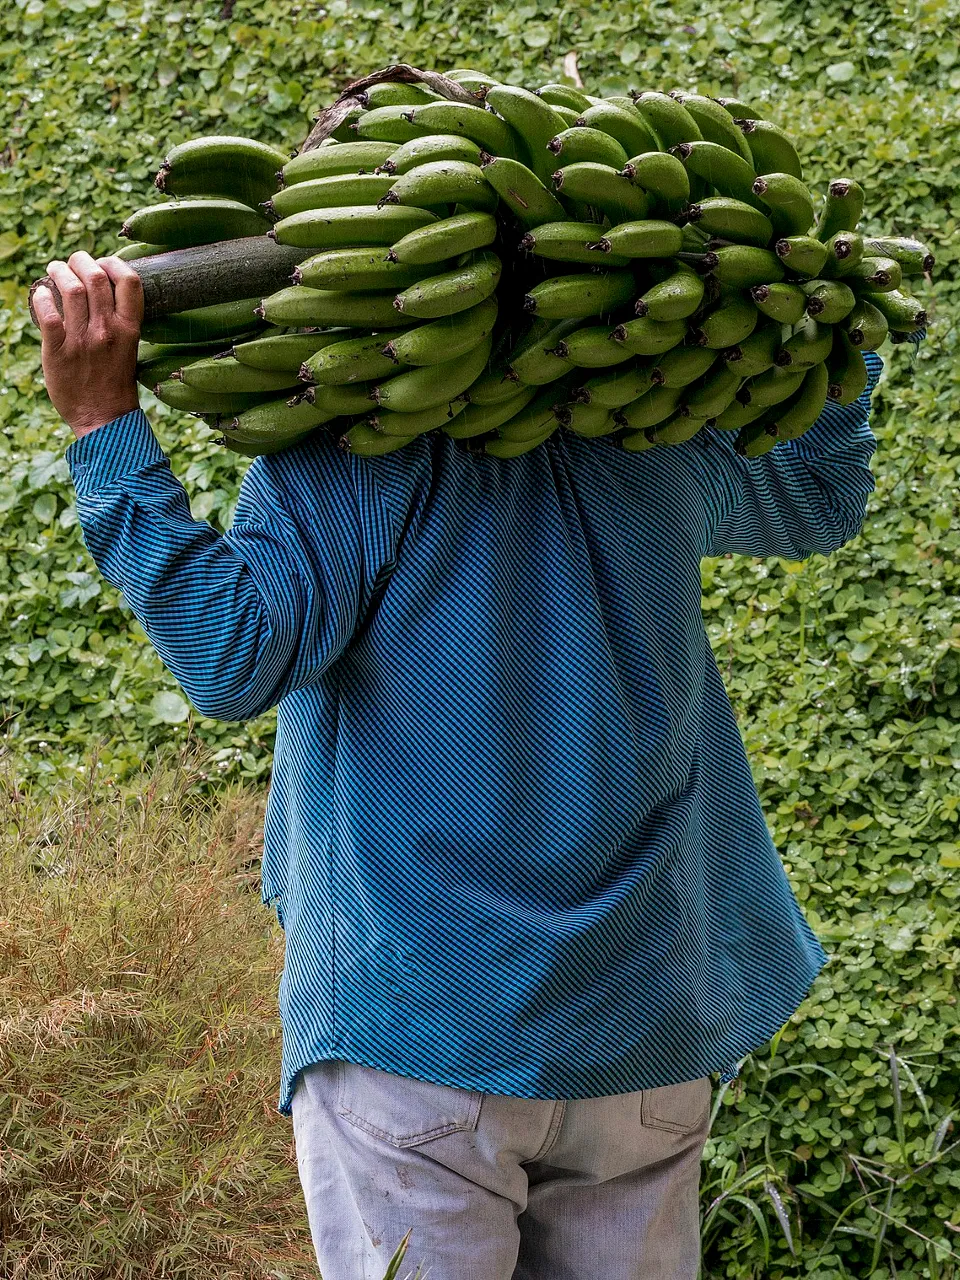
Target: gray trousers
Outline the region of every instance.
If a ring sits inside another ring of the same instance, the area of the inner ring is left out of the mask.
[[[423,1280],[697,1280],[700,1252],[698,1191],[702,1150],[709,1132],[710,1078],[630,1093],[582,1100],[530,1100],[460,1089],[403,1077],[358,1064],[328,1060],[307,1068],[299,1078],[291,1106],[299,1173],[322,1280],[382,1280],[391,1256],[409,1228],[413,1230],[398,1280],[423,1267]]]

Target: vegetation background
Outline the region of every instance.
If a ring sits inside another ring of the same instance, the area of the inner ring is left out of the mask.
[[[704,1280],[960,1277],[960,1012],[957,1005],[960,779],[960,537],[958,529],[960,110],[960,6],[956,0],[630,0],[333,0],[295,5],[274,0],[15,0],[0,12],[0,363],[0,748],[5,802],[0,825],[0,1272],[9,1277],[98,1280],[316,1277],[288,1122],[275,1112],[279,1057],[275,996],[283,937],[258,898],[258,826],[271,758],[273,715],[239,726],[195,714],[113,589],[101,581],[82,543],[63,451],[70,438],[42,391],[39,341],[25,307],[26,288],[53,256],[112,250],[123,215],[154,198],[152,177],[170,144],[206,132],[249,133],[293,150],[318,110],[350,79],[395,60],[438,69],[470,64],[527,87],[562,77],[572,52],[589,91],[679,87],[752,99],[798,140],[812,182],[852,173],[866,186],[869,229],[921,235],[938,254],[934,286],[920,284],[933,321],[918,357],[893,348],[875,397],[876,485],[863,534],[835,555],[798,563],[730,558],[703,563],[703,606],[777,843],[808,916],[833,958],[797,1015],[718,1097],[702,1175]],[[143,402],[200,519],[228,527],[245,462],[211,444],[207,430],[143,394]]]

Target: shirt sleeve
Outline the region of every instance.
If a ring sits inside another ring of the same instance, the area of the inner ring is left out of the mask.
[[[870,400],[883,366],[877,353],[867,353],[868,386],[855,402],[842,407],[829,402],[813,427],[796,440],[788,441],[755,459],[742,458],[733,451],[733,433],[712,430],[704,460],[711,472],[714,520],[705,555],[712,556],[734,553],[763,557],[777,555],[800,561],[815,553],[830,554],[859,533],[875,483],[869,464],[878,443],[869,426]]]
[[[232,528],[223,534],[191,517],[188,499],[142,412],[137,409],[71,443],[66,455],[77,493],[77,512],[87,547],[104,577],[120,590],[163,661],[201,714],[235,722],[255,718],[297,689],[317,680],[345,649],[394,561],[399,533],[371,475],[320,432],[279,454],[254,459],[243,478]]]

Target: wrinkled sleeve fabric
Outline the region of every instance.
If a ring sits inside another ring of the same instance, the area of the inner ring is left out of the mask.
[[[373,477],[320,432],[283,453],[254,459],[243,478],[232,527],[223,535],[191,516],[187,494],[173,472],[144,414],[138,409],[71,443],[66,455],[77,494],[77,510],[86,546],[104,577],[120,590],[161,658],[202,715],[238,722],[263,714],[287,694],[318,679],[345,649],[394,561],[398,537],[396,519],[383,502]]]
[[[828,554],[838,549],[859,533],[875,483],[869,464],[878,443],[869,425],[870,399],[883,367],[877,354],[867,352],[868,386],[858,400],[844,407],[829,403],[813,426],[804,435],[752,460],[735,454],[733,433],[712,430],[703,458],[710,475],[712,521],[705,555],[712,556],[734,553],[763,557],[777,555],[800,561],[815,553]]]

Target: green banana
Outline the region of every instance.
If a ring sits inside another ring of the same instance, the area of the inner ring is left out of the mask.
[[[562,130],[547,143],[547,150],[564,166],[575,163],[586,162],[600,163],[616,169],[622,169],[627,162],[627,153],[619,142],[603,130],[586,126],[578,126]]]
[[[667,94],[649,91],[634,97],[634,105],[657,137],[661,150],[666,151],[682,142],[703,142],[703,135],[700,131],[700,126],[683,104]]]
[[[690,270],[680,267],[667,278],[656,283],[644,292],[635,304],[635,314],[640,317],[647,316],[656,321],[665,321],[686,319],[699,309],[704,297],[705,285],[703,280]]]
[[[385,106],[401,105],[409,106],[431,101],[441,100],[441,96],[420,84],[382,81],[373,85],[358,95],[364,107],[369,110]]]
[[[219,425],[224,433],[226,443],[232,448],[235,444],[250,445],[268,442],[289,442],[310,430],[331,420],[335,415],[323,410],[303,399],[297,399],[295,403],[285,398],[265,400],[258,405],[237,413],[230,422],[221,421]]]
[[[170,247],[166,245],[154,245],[143,242],[134,242],[117,250],[112,256],[128,261],[134,260],[170,251]]]
[[[461,161],[440,161],[427,162],[417,166],[396,178],[387,194],[382,197],[381,204],[393,204],[423,208],[446,203],[462,205],[464,209],[489,212],[497,207],[497,195],[479,166]]]
[[[647,192],[652,199],[670,206],[674,204],[688,201],[690,196],[690,182],[686,169],[676,157],[667,153],[655,151],[636,155],[621,168],[621,172],[629,181]]]
[[[786,133],[772,122],[758,118],[736,118],[735,122],[746,136],[751,155],[752,165],[757,174],[786,173],[799,180],[803,178],[801,161],[792,142]]]
[[[383,334],[367,335],[351,338],[326,346],[304,360],[298,372],[302,381],[326,385],[342,385],[387,377],[394,373],[397,364],[407,362],[384,354]]]
[[[774,246],[775,251],[789,272],[810,277],[817,277],[827,261],[827,247],[814,237],[803,235],[780,238]]]
[[[758,310],[748,300],[737,294],[723,296],[698,318],[696,326],[689,331],[688,342],[714,350],[723,350],[741,342],[752,333],[758,321]]]
[[[343,248],[326,250],[307,259],[296,267],[292,275],[293,283],[311,288],[332,289],[349,292],[404,288],[435,273],[439,268],[433,265],[411,265],[385,258],[381,250],[368,248]]]
[[[509,399],[493,404],[482,405],[470,402],[456,421],[442,427],[445,434],[455,439],[463,439],[470,438],[500,427],[511,419],[533,399],[537,392],[535,387],[523,387],[519,392],[515,392]]]
[[[493,189],[516,216],[525,229],[531,229],[544,223],[562,221],[566,216],[565,209],[532,170],[518,161],[505,157],[483,157],[482,172]]]
[[[435,131],[413,121],[413,112],[422,108],[401,104],[396,104],[366,111],[349,126],[360,139],[395,143],[399,145],[412,139]]]
[[[296,375],[286,371],[274,371],[259,369],[241,363],[234,356],[224,355],[195,360],[184,365],[180,371],[180,379],[185,386],[205,392],[221,394],[244,393],[264,394],[294,387],[297,381]]]
[[[731,197],[758,208],[754,186],[757,176],[753,167],[738,154],[717,143],[702,140],[682,143],[671,148],[671,153],[678,157],[690,174],[694,174],[711,184],[720,195]]]
[[[306,401],[334,416],[365,414],[371,411],[371,395],[374,383],[355,384],[323,385],[308,386],[302,394]]]
[[[272,198],[264,202],[263,206],[267,213],[278,218],[284,218],[306,210],[354,205],[375,205],[391,188],[393,180],[390,176],[369,173],[360,175],[336,175],[300,182],[276,192]]]
[[[370,114],[357,102],[355,106],[351,107],[346,115],[336,127],[328,138],[321,142],[320,146],[328,146],[351,142],[357,140],[356,124],[362,116]]]
[[[407,118],[425,132],[452,134],[469,138],[490,154],[518,158],[517,136],[506,122],[485,107],[453,102],[433,102],[411,109]]]
[[[466,355],[491,333],[497,317],[498,306],[494,298],[488,298],[471,308],[417,327],[390,339],[382,348],[383,355],[400,363],[419,367],[447,362]]]
[[[471,404],[485,407],[502,404],[519,394],[522,389],[519,378],[509,370],[507,366],[498,366],[475,381],[469,389],[469,396]]]
[[[605,325],[594,325],[580,328],[557,343],[556,354],[578,368],[605,368],[627,361],[633,354],[641,354],[628,346],[625,339],[620,342],[612,341],[614,333],[625,326],[612,327]],[[646,323],[644,320],[632,323]]]
[[[651,202],[645,191],[629,182],[615,168],[590,162],[581,162],[560,168],[552,176],[554,190],[563,197],[588,202],[618,222],[628,219],[641,219],[646,216]]]
[[[500,438],[503,442],[518,444],[541,438],[545,431],[551,431],[559,425],[554,412],[558,393],[556,388],[549,388],[538,394],[510,420],[499,428]]]
[[[768,250],[749,245],[734,244],[718,248],[705,256],[709,259],[716,258],[716,264],[710,267],[709,273],[726,289],[741,289],[763,284],[780,282],[785,274],[780,259]]]
[[[903,237],[870,239],[865,242],[865,251],[870,255],[892,258],[900,265],[904,276],[918,275],[932,272],[935,265],[935,258],[926,245],[917,240]]]
[[[856,269],[864,254],[864,239],[858,232],[839,231],[826,242],[827,258],[820,275],[825,278],[841,277]]]
[[[923,328],[927,322],[927,313],[915,299],[897,290],[882,292],[864,292],[861,296],[862,300],[867,302],[879,311],[885,318],[890,330],[897,332],[908,333]]]
[[[778,408],[772,419],[780,441],[796,439],[814,425],[826,405],[829,379],[827,366],[821,361],[808,370],[800,388],[786,404]]]
[[[862,215],[864,204],[864,192],[859,183],[850,179],[839,179],[829,183],[827,195],[814,232],[816,238],[822,242],[828,241],[839,231],[855,231]]]
[[[856,302],[856,296],[849,286],[840,281],[815,279],[800,285],[807,297],[806,311],[809,316],[814,317],[822,324],[829,325],[836,324],[851,312]]]
[[[561,341],[581,327],[581,318],[560,321],[545,329],[539,326],[526,335],[509,354],[507,376],[528,385],[545,385],[564,375],[570,368],[564,357],[558,354],[558,348]],[[487,388],[478,386],[471,389],[471,398],[480,403],[476,396],[487,394]]]
[[[630,111],[614,104],[601,102],[593,105],[581,115],[578,124],[605,132],[617,141],[629,156],[636,155],[660,149],[658,139],[643,117],[636,110]]]
[[[524,296],[523,305],[525,311],[549,319],[579,318],[603,315],[631,301],[635,297],[636,288],[633,273],[628,271],[613,271],[605,273],[581,273],[550,277],[534,287]]]
[[[314,249],[389,245],[411,231],[438,221],[434,214],[416,207],[389,205],[383,207],[362,205],[304,211],[277,222],[266,234],[279,243]]]
[[[640,397],[618,411],[618,424],[633,431],[646,430],[670,419],[678,410],[683,392],[683,388],[669,388],[661,386],[655,386]]]
[[[273,335],[236,344],[231,349],[233,356],[243,364],[253,368],[271,371],[286,371],[296,376],[303,362],[324,348],[351,338],[353,331],[347,328],[336,328],[323,332]]]
[[[547,440],[554,434],[557,427],[555,420],[551,419],[551,425],[539,435],[528,440],[519,442],[511,441],[502,438],[488,440],[484,446],[484,451],[487,455],[503,459],[512,459],[532,451]]]
[[[372,426],[389,436],[403,436],[408,437],[422,434],[453,422],[467,407],[467,400],[462,394],[450,401],[441,401],[440,404],[408,412],[400,412],[389,410],[378,410],[368,420]]]
[[[760,112],[748,104],[738,99],[730,97],[719,97],[714,100],[733,118],[756,119],[762,118]]]
[[[732,197],[720,196],[707,198],[687,208],[685,212],[688,219],[711,236],[732,240],[745,245],[761,247],[768,245],[773,235],[773,225],[768,217],[752,206]]]
[[[236,201],[248,207],[254,207],[269,197],[277,188],[277,170],[287,162],[286,154],[265,143],[246,137],[216,135],[193,138],[172,148],[163,161],[155,179],[155,186],[159,191],[174,197],[213,196]]]
[[[697,123],[704,139],[724,146],[738,154],[748,163],[752,163],[752,155],[742,132],[735,124],[730,114],[712,98],[694,94],[680,93],[677,98]]]
[[[666,151],[679,144],[703,140],[703,134],[696,120],[687,108],[675,99],[664,93],[648,91],[633,97],[635,109],[643,117],[658,141],[661,150]]]
[[[489,249],[471,253],[464,264],[407,288],[396,295],[393,305],[403,317],[412,316],[419,319],[434,319],[464,311],[491,296],[495,291],[501,275],[501,259]]]
[[[451,402],[465,392],[471,384],[485,369],[492,345],[492,336],[488,333],[471,351],[448,361],[414,368],[375,385],[372,394],[379,407],[405,413],[413,413]]]
[[[723,359],[735,367],[738,374],[742,377],[752,377],[774,366],[776,356],[783,342],[783,326],[776,322],[772,321],[758,325],[750,335],[723,351]]]
[[[479,166],[482,154],[480,147],[470,139],[450,134],[429,134],[409,141],[394,149],[388,157],[379,162],[378,171],[387,174],[402,175],[424,163],[439,161],[459,161]]]
[[[852,344],[844,330],[837,328],[834,333],[834,344],[830,355],[825,363],[828,371],[827,397],[842,406],[852,403],[859,398],[867,388],[869,377],[867,366],[860,349]]]
[[[348,293],[339,291],[315,289],[300,285],[286,287],[263,299],[256,311],[257,315],[273,324],[282,325],[332,325],[367,326],[381,328],[403,326],[407,319],[397,313],[391,293]]]
[[[807,366],[796,368],[782,368],[776,365],[770,369],[748,380],[737,394],[737,399],[744,403],[757,406],[771,407],[789,398],[800,386],[806,374]]]
[[[606,409],[622,408],[647,393],[657,382],[653,375],[655,367],[651,359],[633,361],[630,365],[621,365],[587,380],[580,389],[582,395],[586,397],[586,403],[595,404]]]
[[[809,191],[801,180],[790,174],[772,171],[757,178],[752,187],[753,194],[760,199],[767,210],[775,231],[781,238],[807,234],[814,221],[813,201]]]
[[[445,74],[447,79],[451,79],[468,89],[482,89],[483,93],[501,82],[485,74],[474,69],[456,69]]]
[[[822,324],[812,318],[807,318],[780,348],[774,361],[777,367],[804,368],[821,363],[829,356],[833,343],[833,330],[830,324]]]
[[[209,392],[189,386],[177,379],[167,378],[150,388],[155,397],[172,408],[195,414],[207,413],[220,415],[240,412],[271,396],[273,392],[249,393]]]
[[[760,313],[783,324],[795,324],[800,322],[806,310],[806,296],[798,285],[787,283],[759,284],[749,290],[749,296]]]
[[[654,383],[670,388],[683,388],[703,377],[714,364],[716,357],[716,349],[703,346],[687,346],[679,345],[660,355],[651,371],[651,378]]]
[[[712,423],[715,419],[681,413],[675,415],[665,422],[649,430],[654,443],[658,445],[674,445],[684,443],[692,438],[706,425]]]
[[[748,424],[770,413],[768,406],[761,404],[743,404],[736,398],[716,419],[714,424],[717,429],[727,431],[739,430]]]
[[[599,438],[613,433],[618,429],[618,425],[609,410],[599,405],[591,405],[580,402],[570,402],[554,406],[554,414],[562,427],[584,438]]]
[[[598,228],[602,233],[589,248],[607,255],[607,264],[612,263],[612,256],[619,256],[628,261],[632,258],[669,258],[680,252],[682,243],[682,233],[675,224],[664,220],[648,219],[625,222],[607,229]]]
[[[214,305],[165,315],[143,323],[140,330],[141,339],[147,342],[169,344],[189,344],[218,339],[229,339],[262,329],[263,325],[255,313],[261,299],[254,297],[227,303]]]
[[[586,95],[575,88],[564,84],[552,82],[542,86],[535,91],[544,101],[554,106],[562,106],[576,110],[578,113],[589,108],[592,102]]]
[[[680,403],[680,410],[682,414],[701,419],[716,417],[732,403],[742,381],[740,373],[720,358],[704,378],[684,389]]]
[[[519,248],[552,260],[598,264],[600,260],[592,246],[598,243],[605,230],[602,224],[557,221],[543,224],[528,231],[519,242]],[[629,257],[608,252],[604,266],[627,266],[630,261]]]
[[[622,448],[631,452],[639,452],[654,448],[656,444],[652,428],[633,432],[628,432],[620,437],[619,443]]]
[[[311,434],[310,429],[282,439],[278,441],[272,440],[252,444],[238,441],[228,434],[222,434],[214,438],[216,443],[239,455],[249,457],[256,457],[273,454],[286,450]],[[220,426],[219,419],[215,416],[211,419],[201,414],[209,426]]]
[[[764,419],[753,423],[741,429],[734,443],[735,452],[739,455],[748,458],[757,458],[770,451],[778,442],[777,430],[774,424]]]
[[[684,319],[676,319],[668,321],[656,321],[648,316],[638,318],[615,327],[611,335],[615,344],[620,344],[628,354],[643,356],[661,355],[683,341],[687,333],[687,325]]]
[[[366,422],[361,422],[353,425],[340,439],[339,443],[348,453],[359,456],[382,456],[400,449],[418,437],[413,435],[407,437],[387,435]]]
[[[370,172],[377,166],[385,163],[396,151],[395,145],[387,142],[367,141],[357,141],[340,144],[334,147],[318,147],[298,154],[284,164],[279,175],[281,188],[325,177]]]
[[[866,289],[872,292],[885,292],[899,289],[902,282],[902,270],[900,264],[891,258],[876,256],[862,258],[853,269],[844,273],[844,280],[852,286],[861,289]]]
[[[553,168],[552,157],[547,150],[547,144],[566,127],[566,123],[563,116],[544,100],[526,89],[508,85],[500,85],[490,89],[486,98],[486,103],[510,125],[524,142],[533,172],[544,184],[548,181]]]
[[[496,218],[490,213],[472,211],[455,214],[409,232],[394,243],[386,256],[391,261],[411,266],[430,266],[488,246],[496,239],[498,228]]]
[[[230,239],[263,234],[269,226],[269,220],[256,210],[236,200],[207,197],[196,197],[150,205],[131,214],[123,224],[119,234],[125,238],[171,248],[188,247]]]

